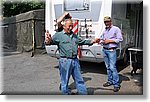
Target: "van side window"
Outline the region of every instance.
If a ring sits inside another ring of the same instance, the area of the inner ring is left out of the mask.
[[[64,0],[64,11],[82,11],[89,10],[90,2],[90,0],[78,0],[78,3],[77,0]]]

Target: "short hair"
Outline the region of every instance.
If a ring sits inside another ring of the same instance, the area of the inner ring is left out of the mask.
[[[66,22],[69,21],[73,22],[72,19],[65,19],[65,20],[60,23],[64,26],[65,24],[66,26]]]

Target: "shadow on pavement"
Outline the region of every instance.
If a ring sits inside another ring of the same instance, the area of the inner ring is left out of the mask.
[[[88,62],[81,61],[80,64],[82,73],[88,73],[88,72],[92,73],[96,73],[107,74],[104,62],[100,63]]]
[[[106,71],[105,63],[104,62],[100,63],[88,62],[80,61],[81,69],[82,73],[86,73],[89,72],[94,73],[107,74],[107,69]],[[117,61],[117,66],[116,64],[118,71],[119,72],[124,69],[129,65],[127,64],[128,65],[123,65],[122,66],[121,61]]]
[[[70,84],[69,87],[71,89],[76,89],[75,84],[74,82]],[[89,77],[83,77],[84,82],[91,80],[93,79]]]
[[[123,80],[124,81],[130,81],[130,78],[127,76],[125,76],[121,74],[119,74],[120,82],[121,84]]]
[[[94,95],[96,93],[93,93],[97,90],[108,90],[113,91],[113,89],[111,88],[98,87],[94,88],[93,87],[89,87],[87,88],[88,94],[89,95]]]

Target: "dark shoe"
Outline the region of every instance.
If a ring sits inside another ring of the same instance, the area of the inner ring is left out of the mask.
[[[59,86],[59,90],[61,91],[61,83]],[[67,89],[72,89],[70,87]]]
[[[55,66],[54,68],[59,68],[59,66]]]
[[[61,90],[61,83],[59,86],[59,90]]]
[[[107,87],[113,85],[109,82],[107,82],[102,85],[105,87]]]
[[[116,92],[118,92],[120,89],[120,87],[114,87],[113,91]]]
[[[77,93],[71,92],[71,95],[79,95]]]

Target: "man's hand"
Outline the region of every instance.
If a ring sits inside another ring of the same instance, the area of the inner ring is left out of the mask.
[[[45,36],[45,40],[46,44],[50,44],[51,40],[52,40],[51,35],[51,33],[50,35],[48,30],[47,29]]]
[[[97,43],[101,42],[100,41],[100,38],[96,38],[95,41]]]
[[[65,12],[63,15],[65,19],[72,18],[69,13],[70,12]]]
[[[61,23],[64,19],[68,17],[69,18],[71,18],[70,14],[68,13],[70,12],[65,12],[64,14],[57,19],[57,23],[60,24],[61,24]]]
[[[64,17],[70,14],[68,13],[70,12],[65,12],[63,15]]]
[[[100,38],[96,38],[95,40],[92,40],[93,45],[95,43],[99,43],[100,42]]]

